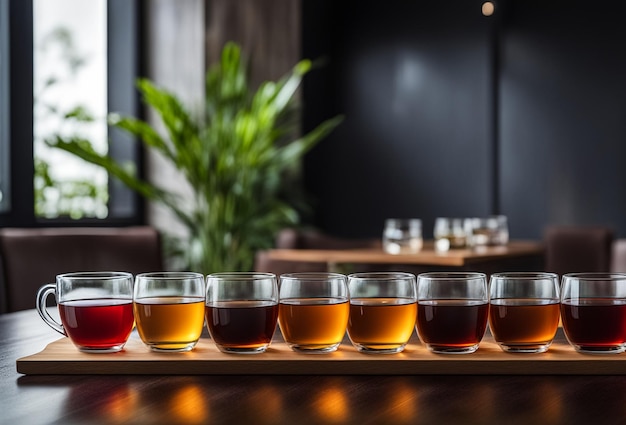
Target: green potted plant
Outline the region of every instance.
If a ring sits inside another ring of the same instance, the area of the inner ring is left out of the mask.
[[[298,225],[299,217],[295,198],[286,197],[287,189],[297,176],[303,155],[337,126],[342,120],[341,115],[325,121],[310,132],[295,138],[296,108],[294,97],[304,75],[312,68],[309,59],[298,62],[289,74],[278,81],[265,81],[254,91],[249,85],[247,67],[239,46],[231,42],[224,46],[220,61],[207,71],[204,111],[196,118],[174,94],[158,87],[146,79],[139,79],[137,85],[145,103],[155,111],[163,122],[167,135],[163,136],[148,122],[132,117],[109,114],[109,125],[125,130],[138,138],[146,148],[158,151],[183,174],[193,190],[193,206],[188,210],[182,208],[179,195],[138,177],[131,164],[121,164],[93,149],[88,141],[80,138],[55,136],[46,141],[49,145],[69,152],[89,162],[103,167],[113,176],[148,200],[159,203],[170,209],[188,230],[189,238],[183,245],[184,267],[203,273],[252,270],[256,250],[270,248],[277,232],[283,227]]]

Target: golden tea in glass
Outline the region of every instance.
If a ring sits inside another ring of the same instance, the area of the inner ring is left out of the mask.
[[[349,315],[348,290],[345,275],[334,273],[294,273],[281,275],[280,282],[279,325],[285,342],[295,351],[310,353],[325,353],[335,351],[343,339],[345,334]]]
[[[135,285],[134,310],[137,330],[142,341],[154,351],[188,351],[194,348],[198,341],[202,332],[204,323],[204,276],[200,274],[191,272],[164,272],[160,273],[146,273],[137,275]]]
[[[352,343],[357,350],[365,353],[374,353],[391,354],[403,351],[413,332],[415,325],[417,310],[415,284],[415,275],[409,273],[393,272],[374,272],[372,273],[356,273],[348,276],[348,281],[350,296],[350,311],[347,329],[348,335]]]

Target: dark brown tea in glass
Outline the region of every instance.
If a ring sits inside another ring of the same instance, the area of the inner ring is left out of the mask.
[[[211,335],[215,343],[224,348],[237,350],[244,349],[255,351],[269,345],[275,330],[278,311],[278,305],[270,302],[256,301],[232,301],[228,302],[218,302],[206,307],[206,322]]]
[[[264,352],[268,348],[277,325],[278,313],[278,288],[275,274],[270,273],[242,272],[216,273],[207,276],[205,317],[209,333],[220,351],[228,353],[251,354]]]
[[[561,315],[564,331],[569,342],[578,352],[596,354],[620,353],[626,351],[626,273],[573,273],[564,275],[562,279],[561,308]]]
[[[468,272],[431,272],[418,275],[417,283],[418,293],[418,308],[416,328],[420,338],[432,352],[444,354],[463,354],[472,353],[477,350],[486,330],[489,309],[486,276],[482,273]]]

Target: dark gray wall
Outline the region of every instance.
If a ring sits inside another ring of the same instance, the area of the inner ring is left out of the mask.
[[[499,2],[496,17],[485,18],[480,12],[482,1],[452,0],[447,2],[363,1],[303,1],[303,57],[327,57],[326,66],[304,81],[304,130],[337,113],[346,114],[345,124],[307,156],[305,167],[306,187],[317,203],[311,222],[329,233],[347,236],[379,236],[385,217],[422,217],[425,236],[430,237],[435,216],[469,216],[502,213],[508,216],[513,238],[540,238],[547,224],[605,224],[615,228],[617,235],[626,235],[626,170],[623,166],[626,150],[626,26],[622,24],[625,7],[618,2],[551,1],[508,0]]]
[[[615,2],[551,1],[519,0],[509,3],[504,22],[500,76],[500,197],[502,211],[509,216],[513,235],[525,237],[538,237],[546,224],[603,224],[613,227],[619,236],[626,236],[626,52],[625,2]]]

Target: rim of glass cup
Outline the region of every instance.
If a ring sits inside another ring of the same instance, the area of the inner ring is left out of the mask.
[[[374,280],[395,280],[404,278],[405,279],[414,279],[416,278],[414,274],[406,272],[361,272],[357,273],[353,273],[348,275],[348,279]]]
[[[56,279],[73,279],[96,280],[104,280],[114,278],[133,278],[132,274],[128,272],[108,271],[91,271],[87,272],[74,272],[59,274]]]
[[[141,273],[136,276],[137,279],[144,278],[156,279],[167,280],[171,279],[192,278],[199,278],[204,279],[204,277],[201,273],[185,271],[167,271],[165,272],[153,272]]]
[[[264,279],[271,278],[276,279],[276,275],[274,273],[264,272],[218,272],[207,275],[207,279],[216,278],[226,278],[230,280],[239,280]]]
[[[556,273],[546,272],[500,272],[491,274],[490,279],[495,279],[499,278],[503,279],[508,278],[513,278],[517,280],[528,280],[546,278],[554,279],[555,277],[558,282],[558,276]]]
[[[294,272],[292,273],[285,273],[280,275],[280,279],[295,279],[318,280],[337,279],[344,279],[347,277],[343,274],[330,272]]]
[[[421,273],[417,276],[418,278],[434,280],[464,280],[485,279],[486,282],[486,274],[481,272],[424,272],[426,273]]]
[[[562,279],[584,279],[596,281],[610,281],[617,280],[626,279],[626,273],[618,272],[577,272],[575,273],[569,273],[563,274]]]

